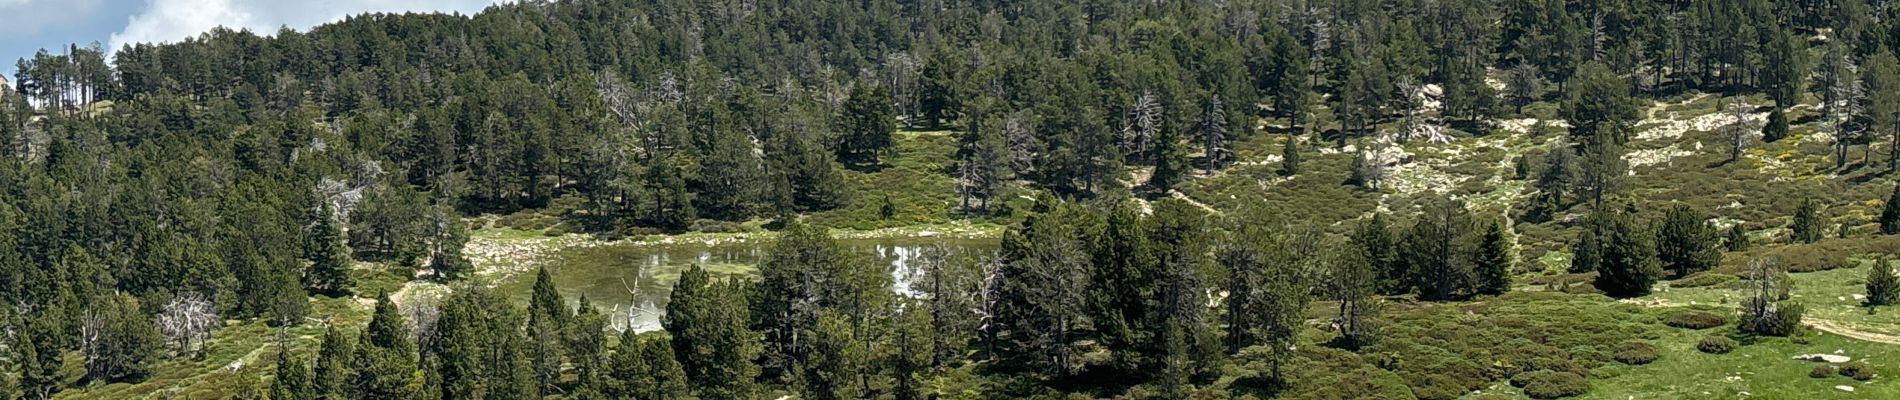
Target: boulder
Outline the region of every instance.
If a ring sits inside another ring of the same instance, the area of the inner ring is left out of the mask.
[[[1793,359],[1817,362],[1836,363],[1843,363],[1851,361],[1852,357],[1836,354],[1805,354],[1794,356]]]

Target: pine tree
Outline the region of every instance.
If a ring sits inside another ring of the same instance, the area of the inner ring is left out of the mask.
[[[1290,128],[1298,129],[1306,125],[1305,119],[1311,100],[1313,76],[1310,65],[1308,48],[1289,30],[1278,24],[1271,24],[1263,34],[1267,42],[1266,51],[1267,62],[1262,63],[1266,70],[1256,76],[1261,78],[1260,84],[1263,93],[1271,93],[1273,110],[1280,116],[1285,117]]]
[[[1219,95],[1215,94],[1210,97],[1198,127],[1198,133],[1203,152],[1204,173],[1211,176],[1216,170],[1223,166],[1228,158],[1232,157],[1232,152],[1228,147],[1227,142],[1229,133],[1227,107]]]
[[[1327,299],[1339,302],[1335,317],[1338,336],[1334,343],[1344,349],[1357,349],[1373,344],[1378,338],[1377,318],[1381,308],[1375,288],[1376,274],[1355,252],[1337,247],[1322,254],[1324,276],[1327,281],[1323,288]],[[1285,317],[1294,320],[1302,319],[1296,314]],[[1287,288],[1293,291],[1304,290],[1303,286]]]
[[[1513,251],[1514,244],[1506,236],[1501,222],[1494,222],[1489,225],[1480,242],[1477,254],[1479,258],[1475,267],[1475,292],[1483,294],[1498,295],[1510,291],[1515,258]]]
[[[568,311],[565,302],[555,288],[551,277],[545,268],[540,268],[537,272],[531,295],[527,325],[525,328],[530,336],[530,342],[527,350],[534,372],[534,378],[541,392],[548,393],[554,392],[561,375],[564,362],[563,346],[561,340],[565,335],[567,327],[573,317]]]
[[[1765,58],[1772,61],[1763,64],[1761,81],[1767,86],[1768,95],[1775,103],[1775,111],[1779,112],[1796,104],[1806,70],[1801,70],[1805,64],[1803,55],[1807,54],[1806,50],[1799,47],[1803,40],[1798,39],[1785,29],[1775,29],[1767,34],[1768,44],[1762,51]]]
[[[1209,221],[1206,211],[1178,199],[1165,199],[1155,203],[1152,230],[1149,234],[1155,246],[1160,275],[1157,306],[1147,318],[1150,326],[1162,327],[1155,341],[1146,345],[1160,363],[1164,388],[1184,389],[1190,382],[1214,376],[1222,359],[1215,334],[1208,322],[1205,293],[1212,288],[1203,272],[1211,269],[1209,240],[1206,230]]]
[[[431,364],[434,364],[435,374],[441,381],[439,397],[443,399],[476,398],[488,366],[483,359],[493,331],[498,331],[496,317],[490,310],[503,307],[484,290],[457,291],[442,304],[434,329],[435,338],[430,341]]]
[[[647,222],[653,226],[673,232],[682,232],[697,218],[693,194],[688,188],[684,170],[672,164],[682,162],[678,156],[657,159],[650,165],[644,178],[645,192],[652,197],[647,205]]]
[[[940,351],[934,347],[932,311],[924,301],[908,300],[897,307],[896,315],[891,318],[892,326],[889,354],[884,355],[882,363],[887,365],[888,376],[896,382],[890,390],[891,396],[898,400],[922,400],[930,398],[927,392],[933,360]],[[878,367],[877,363],[872,363],[873,370]]]
[[[796,340],[803,333],[814,329],[818,312],[828,309],[844,313],[857,331],[865,330],[875,312],[883,309],[890,299],[892,281],[890,273],[862,259],[849,256],[823,227],[795,222],[785,228],[760,265],[761,280],[752,300],[753,324],[764,332],[767,355],[764,365],[767,373],[787,372],[792,364],[802,362],[810,353],[810,342]]]
[[[21,383],[18,376],[10,372],[0,373],[0,399],[21,399],[25,397]],[[0,119],[0,123],[4,123],[4,119]]]
[[[486,351],[480,359],[483,367],[481,380],[485,382],[486,397],[499,399],[516,398],[530,399],[539,398],[541,394],[528,352],[525,335],[531,333],[519,328],[524,321],[519,311],[510,304],[504,304],[498,317],[494,317],[498,322],[487,334]]]
[[[1897,281],[1891,264],[1891,259],[1887,256],[1882,256],[1876,260],[1870,268],[1865,284],[1866,296],[1863,304],[1870,307],[1892,305],[1900,300],[1900,281]]]
[[[312,399],[321,400],[347,400],[348,383],[353,375],[349,365],[355,357],[356,350],[353,341],[347,337],[335,325],[326,329],[312,373]]]
[[[610,384],[605,392],[610,398],[625,399],[660,399],[683,398],[688,395],[687,378],[664,333],[637,334],[632,330],[626,330],[621,334],[620,347],[611,357],[609,369]]]
[[[976,310],[980,310],[986,269],[994,267],[996,259],[985,255],[963,255],[947,245],[925,247],[917,258],[919,276],[915,277],[911,288],[924,298],[923,311],[928,314],[930,329],[927,346],[934,350],[926,366],[937,367],[963,358],[982,321]]]
[[[439,202],[430,214],[431,242],[430,260],[428,266],[436,278],[442,280],[456,280],[473,273],[473,264],[461,253],[468,240],[467,224],[458,217],[445,205]]]
[[[131,382],[142,378],[151,372],[152,365],[159,357],[162,338],[156,326],[140,310],[136,300],[128,295],[105,295],[92,301],[84,319],[82,331],[95,332],[82,338],[80,345],[84,353],[84,363],[87,379],[98,382]]]
[[[1704,217],[1685,205],[1677,205],[1666,212],[1657,230],[1656,242],[1658,257],[1664,268],[1673,272],[1675,277],[1685,277],[1689,274],[1714,268],[1721,261],[1721,257],[1716,230]]]
[[[1140,211],[1128,206],[1119,206],[1109,211],[1102,229],[1094,244],[1088,289],[1090,318],[1104,346],[1114,352],[1126,368],[1144,368],[1140,346],[1152,342],[1157,327],[1149,317],[1157,306],[1151,298],[1161,291],[1162,269],[1158,256],[1160,250],[1150,237],[1152,219],[1143,218]]]
[[[839,163],[833,160],[816,138],[816,128],[801,124],[778,131],[766,141],[767,171],[772,187],[769,191],[774,198],[773,203],[780,215],[788,215],[797,212],[826,210],[843,205],[847,196]],[[793,120],[803,122],[803,118]]]
[[[312,387],[309,367],[302,360],[290,355],[289,348],[285,347],[278,351],[276,374],[271,386],[270,395],[271,400],[306,400],[313,399],[315,394]]]
[[[573,365],[577,379],[576,386],[578,391],[591,395],[599,395],[605,390],[604,377],[606,370],[605,346],[608,339],[606,335],[609,319],[590,303],[589,299],[584,294],[579,297],[573,319],[564,335],[564,350]]]
[[[1740,223],[1736,223],[1728,230],[1724,243],[1726,250],[1733,252],[1745,251],[1749,249],[1750,245],[1749,237],[1745,228]]]
[[[1060,377],[1066,377],[1076,372],[1072,363],[1081,353],[1074,343],[1090,310],[1090,257],[1086,224],[1098,218],[1069,204],[1057,203],[1045,213],[1033,215],[1019,229],[1006,232],[1002,241],[1000,277],[1001,282],[994,295],[999,302],[989,335],[997,338],[995,354],[1004,355],[1004,361]]]
[[[961,135],[957,166],[958,190],[961,202],[961,209],[965,211],[988,210],[990,201],[1002,188],[1013,173],[1007,132],[1012,129],[1021,129],[1011,124],[1021,124],[1010,117],[990,117],[979,121],[977,126]],[[980,201],[978,205],[972,206],[972,200]],[[973,112],[965,114],[977,115]]]
[[[1290,134],[1285,138],[1282,156],[1282,165],[1280,171],[1281,175],[1290,176],[1297,174],[1299,170],[1300,157],[1298,146],[1298,137]]]
[[[822,400],[856,399],[863,396],[859,380],[869,366],[869,350],[864,347],[865,342],[854,335],[850,324],[844,317],[833,311],[826,310],[821,312],[813,329],[806,333],[813,343],[813,350],[808,361],[795,367],[803,380],[799,384],[801,397]]]
[[[1169,192],[1187,170],[1183,160],[1184,156],[1179,149],[1179,136],[1176,129],[1169,127],[1163,127],[1152,148],[1150,157],[1154,165],[1151,176],[1147,183],[1150,188],[1164,194]]]
[[[738,284],[715,284],[702,266],[694,265],[682,274],[674,288],[662,323],[672,338],[672,347],[694,393],[703,398],[749,398],[758,390],[754,379],[759,373],[757,365],[753,363],[763,348],[748,326],[750,317]]]
[[[1626,144],[1632,130],[1631,126],[1639,116],[1636,104],[1630,97],[1630,84],[1601,63],[1591,62],[1578,68],[1560,113],[1570,125],[1571,141],[1580,148],[1589,148],[1602,138],[1619,145]]]
[[[1385,213],[1377,213],[1357,228],[1352,236],[1353,242],[1359,246],[1369,267],[1375,272],[1375,289],[1377,293],[1391,295],[1402,294],[1409,290],[1407,272],[1403,263],[1396,254],[1396,239],[1387,223]]]
[[[895,129],[895,114],[887,89],[872,82],[858,82],[853,88],[848,99],[844,102],[839,129],[843,136],[842,141],[837,147],[838,161],[853,168],[865,168],[879,164],[879,155],[888,150],[892,144],[892,135]]]
[[[1603,232],[1601,240],[1601,258],[1597,266],[1598,275],[1593,283],[1595,287],[1611,297],[1626,298],[1647,295],[1662,272],[1653,240],[1655,235],[1630,218],[1632,211],[1616,210],[1617,206],[1611,206],[1598,213],[1593,222],[1599,224]]]
[[[1542,222],[1550,220],[1571,204],[1566,194],[1576,179],[1573,175],[1573,151],[1564,151],[1565,146],[1553,146],[1554,150],[1545,155],[1545,164],[1538,177],[1531,185],[1538,191],[1524,218],[1530,222]]]
[[[1881,48],[1875,53],[1867,57],[1859,87],[1864,105],[1860,108],[1867,118],[1866,133],[1871,140],[1884,136],[1890,139],[1890,145],[1900,145],[1900,61],[1888,48]],[[1900,169],[1900,148],[1889,147],[1888,170]]]
[[[406,398],[414,394],[420,387],[417,372],[414,347],[403,324],[403,319],[387,296],[383,294],[376,305],[371,320],[362,336],[363,340],[355,350],[352,368],[354,374],[349,383],[348,393],[354,398],[364,399],[371,398]]]
[[[698,213],[709,218],[730,221],[738,221],[750,217],[761,192],[763,165],[758,148],[747,134],[736,127],[719,126],[712,129],[708,153],[699,158],[696,204]]]
[[[1523,114],[1523,107],[1535,101],[1541,88],[1536,68],[1527,63],[1520,63],[1515,67],[1511,68],[1508,72],[1506,83],[1506,95],[1510,102],[1515,108],[1515,113]]]
[[[1884,235],[1890,235],[1900,233],[1900,184],[1897,184],[1884,205],[1879,218],[1880,233]]]
[[[1311,297],[1308,289],[1316,281],[1297,271],[1304,267],[1293,261],[1280,234],[1271,229],[1267,207],[1249,206],[1229,216],[1226,233],[1220,236],[1215,245],[1215,259],[1229,271],[1227,289],[1230,294],[1225,306],[1227,353],[1238,354],[1245,348],[1260,344],[1267,349],[1275,375],[1270,378],[1282,379],[1279,368],[1291,359],[1304,312]]]
[[[1769,143],[1777,142],[1788,135],[1790,127],[1790,123],[1786,114],[1783,110],[1778,108],[1771,111],[1767,118],[1767,123],[1762,127],[1763,141]]]
[[[335,214],[328,201],[320,201],[321,205],[313,216],[313,223],[308,234],[305,256],[311,263],[304,277],[304,285],[312,292],[334,297],[349,295],[354,284],[349,274],[352,267],[350,252],[338,225]]]
[[[1406,232],[1400,242],[1399,254],[1411,271],[1411,286],[1417,290],[1420,299],[1434,301],[1451,300],[1470,293],[1472,275],[1470,236],[1474,231],[1467,208],[1463,202],[1449,199],[1439,199],[1430,205]]]
[[[1817,242],[1823,238],[1823,223],[1819,214],[1819,205],[1812,199],[1806,199],[1798,209],[1792,220],[1791,227],[1794,239],[1801,243],[1812,243]]]
[[[61,360],[64,352],[58,339],[64,335],[60,325],[65,322],[48,319],[48,315],[42,315],[35,318],[28,318],[24,331],[10,349],[16,351],[15,355],[20,369],[20,384],[26,397],[34,399],[47,399],[64,387],[65,381]]]
[[[1586,225],[1577,242],[1573,243],[1571,248],[1572,256],[1569,272],[1574,273],[1580,273],[1596,271],[1601,261],[1601,248],[1596,227]]]

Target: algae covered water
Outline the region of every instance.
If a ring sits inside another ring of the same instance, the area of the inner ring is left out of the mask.
[[[572,305],[584,295],[591,304],[610,316],[613,325],[643,331],[660,330],[660,319],[672,287],[682,271],[694,264],[704,265],[715,277],[757,277],[756,264],[766,258],[771,242],[765,241],[713,244],[616,243],[608,245],[566,248],[550,255],[544,264],[551,274],[556,287]],[[999,248],[996,239],[928,238],[841,239],[837,242],[850,253],[888,269],[893,277],[893,289],[902,294],[913,294],[908,284],[915,277],[916,261],[927,248],[940,246],[954,255],[988,254]],[[534,273],[518,273],[501,280],[499,289],[526,299],[534,279]]]

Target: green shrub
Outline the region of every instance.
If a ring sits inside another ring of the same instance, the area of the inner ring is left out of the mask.
[[[1540,370],[1517,375],[1512,380],[1512,384],[1521,386],[1525,395],[1534,399],[1552,399],[1580,395],[1588,391],[1589,386],[1584,377],[1578,374],[1567,372],[1554,372],[1546,370]]]
[[[1676,288],[1684,288],[1707,287],[1719,285],[1735,281],[1739,279],[1736,275],[1706,271],[1695,273],[1683,278],[1670,282],[1670,286]]]
[[[1420,400],[1449,400],[1456,399],[1469,392],[1466,387],[1458,383],[1456,379],[1442,375],[1432,374],[1409,379],[1408,385],[1412,388],[1413,395]]]
[[[1805,310],[1804,306],[1798,303],[1789,302],[1781,305],[1763,320],[1754,324],[1744,324],[1743,327],[1754,326],[1742,330],[1752,333],[1766,336],[1785,337],[1795,334],[1800,327],[1800,322]]]
[[[1719,314],[1704,311],[1690,310],[1686,310],[1671,314],[1665,323],[1669,326],[1679,328],[1700,330],[1717,327],[1728,323],[1727,319],[1723,316]]]
[[[1595,346],[1580,346],[1573,347],[1568,350],[1571,355],[1571,361],[1586,369],[1592,369],[1612,361],[1612,357]]]
[[[1837,370],[1834,366],[1826,364],[1822,364],[1811,369],[1808,375],[1812,378],[1827,378],[1836,375]]]
[[[705,219],[700,219],[693,222],[688,228],[691,231],[709,233],[737,233],[745,231],[744,226],[738,223],[724,221]]]
[[[1737,346],[1737,342],[1725,336],[1706,336],[1698,343],[1697,348],[1701,352],[1713,354],[1725,354],[1731,352]]]
[[[1842,364],[1838,370],[1839,375],[1844,376],[1860,381],[1867,381],[1873,379],[1875,374],[1871,366],[1861,362],[1856,361]]]
[[[1653,346],[1649,344],[1641,342],[1630,341],[1619,344],[1616,348],[1613,354],[1613,358],[1622,363],[1632,365],[1640,365],[1647,364],[1655,360],[1659,357],[1657,349]]]
[[[1526,360],[1519,366],[1525,371],[1529,371],[1546,370],[1556,372],[1567,372],[1579,374],[1587,372],[1588,368],[1584,368],[1578,364],[1570,360],[1561,358],[1547,358],[1541,357]]]

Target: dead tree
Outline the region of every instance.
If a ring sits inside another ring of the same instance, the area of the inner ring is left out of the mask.
[[[201,293],[189,292],[175,297],[164,306],[157,318],[158,327],[168,342],[173,348],[174,354],[187,355],[195,360],[204,356],[202,345],[208,338],[210,331],[218,325],[219,321],[212,303]]]

